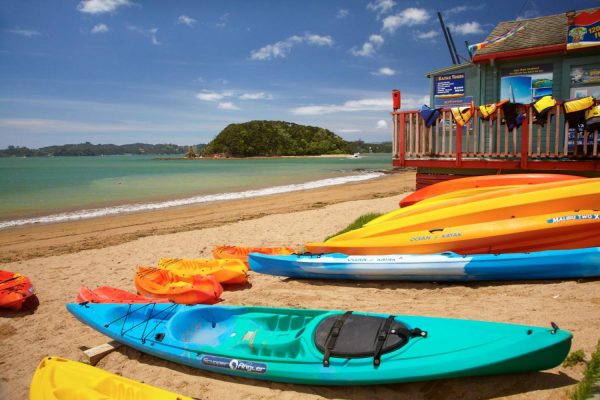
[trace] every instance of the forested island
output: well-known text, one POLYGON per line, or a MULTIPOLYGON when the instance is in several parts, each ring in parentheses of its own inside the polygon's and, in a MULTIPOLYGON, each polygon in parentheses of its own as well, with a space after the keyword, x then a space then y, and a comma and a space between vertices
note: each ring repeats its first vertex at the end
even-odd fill
POLYGON ((121 145, 84 143, 50 146, 34 149, 18 146, 12 146, 0 151, 0 157, 73 156, 125 155, 130 154, 181 155, 186 158, 193 159, 201 156, 217 158, 240 157, 261 157, 367 153, 392 153, 392 142, 376 143, 366 143, 362 140, 354 141, 346 141, 331 131, 323 128, 280 121, 255 121, 227 125, 210 143, 187 146, 172 144, 152 144, 138 143, 121 145))

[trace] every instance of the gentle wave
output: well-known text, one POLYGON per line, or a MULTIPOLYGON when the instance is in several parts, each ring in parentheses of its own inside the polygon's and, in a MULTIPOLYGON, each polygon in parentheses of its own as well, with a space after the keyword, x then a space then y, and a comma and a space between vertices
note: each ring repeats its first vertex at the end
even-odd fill
POLYGON ((81 210, 77 211, 54 214, 40 217, 19 219, 4 221, 0 221, 0 229, 30 224, 43 223, 51 223, 85 219, 127 213, 168 208, 186 205, 228 200, 248 198, 317 188, 367 180, 376 178, 385 174, 378 172, 364 173, 364 174, 325 179, 298 184, 293 184, 239 192, 214 194, 197 196, 186 198, 153 203, 131 204, 101 208, 81 210))

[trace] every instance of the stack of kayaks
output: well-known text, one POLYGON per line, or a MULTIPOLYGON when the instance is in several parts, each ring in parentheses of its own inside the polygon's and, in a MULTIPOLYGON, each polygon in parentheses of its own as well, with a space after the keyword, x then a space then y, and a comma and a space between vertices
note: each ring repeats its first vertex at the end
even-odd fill
POLYGON ((18 273, 0 270, 0 308, 8 308, 16 311, 21 310, 25 301, 35 295, 35 290, 29 278, 18 273))
POLYGON ((143 399, 154 400, 192 400, 191 398, 177 394, 113 374, 85 364, 59 357, 51 356, 43 359, 39 364, 34 374, 30 387, 30 400, 139 400, 143 399))
POLYGON ((214 257, 217 259, 239 259, 247 265, 248 263, 248 253, 258 253, 276 255, 287 255, 295 253, 295 249, 288 247, 249 247, 239 246, 224 245, 220 246, 215 246, 212 252, 214 257))
POLYGON ((341 385, 377 384, 470 376, 534 371, 552 368, 560 364, 569 352, 572 335, 553 324, 547 328, 468 320, 300 309, 163 304, 132 305, 118 304, 67 304, 68 310, 83 323, 120 342, 146 353, 190 366, 235 376, 302 384, 341 385))
POLYGON ((600 246, 600 221, 598 207, 600 203, 600 179, 586 179, 542 184, 481 194, 464 199, 452 199, 426 206, 414 205, 386 215, 361 228, 336 236, 322 243, 308 243, 305 248, 314 253, 327 253, 338 252, 351 255, 430 254, 450 251, 462 254, 474 254, 528 252, 547 250, 563 250, 600 246))
POLYGON ((136 271, 134 282, 138 293, 146 297, 166 299, 179 304, 195 304, 204 303, 211 304, 219 301, 223 288, 219 282, 212 276, 195 275, 186 277, 178 275, 165 269, 141 267, 136 271))

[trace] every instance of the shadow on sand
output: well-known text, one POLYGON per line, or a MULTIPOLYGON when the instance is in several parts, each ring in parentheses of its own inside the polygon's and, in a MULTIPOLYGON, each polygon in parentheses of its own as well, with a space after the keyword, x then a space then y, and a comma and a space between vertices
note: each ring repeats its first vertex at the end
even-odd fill
POLYGON ((143 353, 129 347, 123 346, 116 351, 130 359, 148 365, 167 368, 193 376, 198 376, 234 384, 241 384, 301 394, 315 395, 330 399, 336 399, 341 398, 354 400, 389 399, 461 399, 465 400, 476 399, 488 399, 564 387, 574 384, 578 381, 562 373, 534 372, 508 375, 473 377, 406 383, 366 386, 330 386, 304 385, 281 383, 230 376, 193 368, 168 361, 143 353))

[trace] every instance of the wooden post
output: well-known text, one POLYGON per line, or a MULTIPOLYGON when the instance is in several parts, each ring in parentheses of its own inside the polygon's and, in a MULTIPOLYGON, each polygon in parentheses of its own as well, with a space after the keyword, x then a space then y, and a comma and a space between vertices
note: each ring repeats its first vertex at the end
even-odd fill
POLYGON ((399 144, 399 150, 400 166, 404 167, 406 164, 406 128, 405 113, 399 114, 400 119, 398 132, 399 144))
POLYGON ((522 128, 521 148, 520 169, 527 169, 528 158, 530 138, 529 137, 529 114, 526 114, 525 120, 523 121, 522 128))
MULTIPOLYGON (((456 165, 457 167, 461 167, 462 161, 462 135, 463 127, 456 124, 456 165)), ((468 130, 468 125, 467 128, 468 130)))

